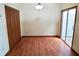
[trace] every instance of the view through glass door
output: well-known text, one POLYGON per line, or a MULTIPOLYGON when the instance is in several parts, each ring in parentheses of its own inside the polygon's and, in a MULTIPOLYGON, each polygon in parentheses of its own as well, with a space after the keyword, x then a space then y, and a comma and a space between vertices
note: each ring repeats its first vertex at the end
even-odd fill
POLYGON ((65 41, 70 47, 72 47, 72 43, 74 34, 75 23, 76 17, 75 18, 76 14, 76 11, 77 7, 73 7, 62 11, 62 20, 61 33, 61 39, 65 41))
POLYGON ((66 41, 65 40, 66 36, 65 37, 66 33, 66 27, 67 19, 67 15, 68 11, 64 11, 63 13, 62 11, 62 29, 61 36, 62 40, 66 41))

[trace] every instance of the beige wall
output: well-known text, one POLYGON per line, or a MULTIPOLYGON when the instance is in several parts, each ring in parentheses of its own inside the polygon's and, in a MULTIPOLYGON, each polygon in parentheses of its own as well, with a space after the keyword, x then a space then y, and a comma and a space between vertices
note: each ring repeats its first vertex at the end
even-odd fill
POLYGON ((50 3, 51 4, 47 3, 42 4, 44 5, 44 8, 40 11, 37 10, 33 7, 38 4, 34 3, 36 4, 32 3, 28 3, 26 4, 21 4, 20 8, 21 6, 21 30, 22 36, 41 36, 45 35, 43 36, 48 35, 58 35, 59 33, 59 27, 60 15, 60 11, 59 8, 60 10, 59 4, 52 4, 50 3))
POLYGON ((77 15, 76 23, 75 32, 74 39, 73 48, 78 54, 79 52, 79 5, 78 3, 77 15))
POLYGON ((77 17, 76 21, 75 32, 73 42, 73 46, 72 47, 78 54, 79 52, 79 4, 61 4, 61 10, 71 7, 76 6, 78 6, 77 11, 77 17))
POLYGON ((5 3, 5 5, 9 6, 16 9, 20 10, 20 4, 16 3, 5 3))

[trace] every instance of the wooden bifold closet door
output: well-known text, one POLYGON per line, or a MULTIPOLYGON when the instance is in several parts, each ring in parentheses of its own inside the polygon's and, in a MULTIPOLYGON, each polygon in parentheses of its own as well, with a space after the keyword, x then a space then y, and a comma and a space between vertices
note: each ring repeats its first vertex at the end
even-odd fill
POLYGON ((21 36, 20 31, 20 22, 19 11, 11 7, 5 5, 5 12, 6 16, 7 28, 8 33, 9 43, 10 50, 15 46, 20 39, 21 36))

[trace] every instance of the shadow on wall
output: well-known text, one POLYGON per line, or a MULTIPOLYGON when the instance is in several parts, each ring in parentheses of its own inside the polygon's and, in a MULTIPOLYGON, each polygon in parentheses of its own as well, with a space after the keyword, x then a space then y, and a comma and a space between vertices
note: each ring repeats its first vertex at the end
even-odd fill
POLYGON ((36 18, 34 19, 30 21, 31 20, 26 20, 22 21, 22 29, 23 33, 21 34, 26 35, 57 35, 59 31, 58 32, 59 26, 59 21, 53 22, 53 21, 49 19, 50 20, 45 20, 38 18, 36 18))
POLYGON ((58 36, 60 36, 60 28, 61 30, 60 22, 61 24, 60 20, 62 19, 58 18, 57 21, 56 25, 57 24, 56 28, 57 26, 56 31, 58 36))

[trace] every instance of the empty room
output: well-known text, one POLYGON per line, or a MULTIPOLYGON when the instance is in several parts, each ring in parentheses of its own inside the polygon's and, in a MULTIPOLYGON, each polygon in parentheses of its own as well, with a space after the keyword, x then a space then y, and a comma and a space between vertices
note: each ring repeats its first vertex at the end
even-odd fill
POLYGON ((77 3, 0 3, 0 56, 79 56, 79 4, 77 3))

